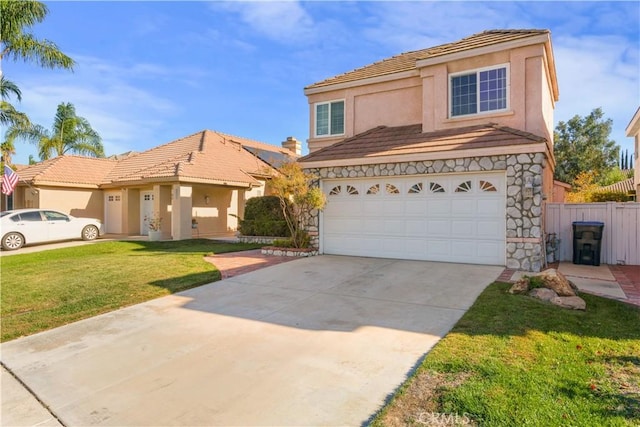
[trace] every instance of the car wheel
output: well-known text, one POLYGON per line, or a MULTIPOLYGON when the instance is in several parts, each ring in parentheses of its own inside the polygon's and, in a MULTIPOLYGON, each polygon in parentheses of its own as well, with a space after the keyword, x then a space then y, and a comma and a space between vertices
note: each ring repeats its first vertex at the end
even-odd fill
POLYGON ((22 235, 18 233, 14 232, 10 232, 3 236, 2 241, 2 245, 3 249, 8 250, 16 250, 20 248, 24 245, 24 239, 22 235))
POLYGON ((82 239, 85 240, 94 240, 98 237, 99 233, 98 228, 92 225, 88 225, 83 228, 82 233, 82 239))

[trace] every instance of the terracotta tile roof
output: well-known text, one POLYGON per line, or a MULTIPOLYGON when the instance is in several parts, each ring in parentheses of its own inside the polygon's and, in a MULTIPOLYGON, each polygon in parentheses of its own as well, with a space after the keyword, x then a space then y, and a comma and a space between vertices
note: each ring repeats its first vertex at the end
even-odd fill
POLYGON ((132 155, 118 162, 118 164, 107 178, 110 183, 121 183, 148 179, 159 180, 163 178, 173 178, 183 180, 211 181, 250 184, 258 183, 250 174, 260 174, 269 165, 243 148, 243 145, 257 146, 278 153, 282 151, 279 147, 273 146, 255 141, 208 130, 205 130, 154 148, 144 152, 132 155))
POLYGON ((549 30, 525 29, 523 30, 489 30, 462 39, 458 41, 420 50, 406 52, 354 70, 346 73, 335 76, 308 86, 304 89, 310 89, 386 75, 406 71, 415 70, 417 61, 479 48, 513 41, 544 34, 550 34, 549 30))
POLYGON ((174 181, 224 183, 231 185, 241 185, 256 184, 255 176, 264 174, 270 166, 245 148, 250 147, 282 156, 290 154, 288 150, 260 142, 208 130, 199 132, 140 153, 129 153, 125 156, 103 159, 78 156, 61 156, 21 169, 19 174, 22 179, 36 186, 40 182, 51 182, 93 186, 123 184, 144 181, 174 181))
POLYGON ((480 125, 423 133, 421 124, 392 127, 380 126, 324 148, 299 159, 300 162, 308 162, 388 156, 440 152, 481 148, 500 147, 505 147, 513 145, 532 144, 546 141, 544 138, 525 132, 492 123, 480 125))
POLYGON ((600 191, 611 191, 624 192, 626 193, 635 191, 634 184, 634 177, 615 183, 611 185, 602 187, 597 190, 600 191))
POLYGON ((64 155, 19 169, 19 175, 21 179, 35 185, 43 182, 80 185, 97 186, 104 182, 105 178, 116 165, 116 161, 108 159, 101 159, 89 157, 68 155, 64 155))

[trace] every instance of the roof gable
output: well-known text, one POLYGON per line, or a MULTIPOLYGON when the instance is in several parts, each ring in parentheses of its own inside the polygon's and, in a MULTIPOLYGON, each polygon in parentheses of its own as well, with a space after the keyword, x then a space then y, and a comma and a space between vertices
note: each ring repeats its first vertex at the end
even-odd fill
POLYGON ((20 180, 36 184, 41 183, 55 183, 85 186, 98 186, 104 182, 107 176, 117 164, 116 160, 70 155, 64 155, 19 169, 20 180))
POLYGON ((421 61, 496 45, 519 41, 533 37, 550 34, 549 30, 527 29, 523 30, 488 30, 462 39, 458 41, 420 50, 406 52, 342 74, 315 83, 306 87, 305 91, 316 89, 342 83, 354 82, 365 79, 384 76, 402 72, 417 71, 417 62, 421 61))
POLYGON ((77 156, 61 156, 27 167, 20 171, 21 179, 36 185, 44 182, 93 186, 118 185, 143 181, 176 181, 214 183, 226 185, 248 186, 259 183, 254 176, 263 176, 271 166, 246 148, 258 149, 265 156, 271 153, 280 157, 287 156, 290 152, 282 148, 244 138, 229 135, 209 130, 205 130, 142 152, 105 159, 77 156))

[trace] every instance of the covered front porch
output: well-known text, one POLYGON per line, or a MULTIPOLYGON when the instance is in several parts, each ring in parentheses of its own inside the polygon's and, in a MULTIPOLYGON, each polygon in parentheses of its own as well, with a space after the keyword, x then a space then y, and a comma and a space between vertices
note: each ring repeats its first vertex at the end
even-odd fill
POLYGON ((197 237, 227 237, 234 236, 238 227, 238 219, 243 217, 245 203, 249 198, 263 195, 265 190, 264 181, 257 185, 243 187, 226 185, 188 183, 157 184, 137 187, 129 187, 114 189, 105 189, 105 226, 108 233, 131 235, 149 235, 149 224, 152 219, 159 219, 159 229, 162 239, 182 240, 197 237))

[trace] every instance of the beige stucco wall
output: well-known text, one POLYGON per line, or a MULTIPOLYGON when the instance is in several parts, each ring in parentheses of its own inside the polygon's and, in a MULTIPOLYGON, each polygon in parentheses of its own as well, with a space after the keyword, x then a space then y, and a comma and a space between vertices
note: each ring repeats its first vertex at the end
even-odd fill
MULTIPOLYGON (((424 66, 419 71, 419 76, 409 76, 399 80, 375 83, 308 95, 310 112, 308 150, 312 152, 341 140, 380 125, 395 126, 422 123, 424 132, 484 124, 492 122, 530 132, 552 141, 554 100, 544 44, 538 44, 441 63, 424 66), (463 117, 449 118, 449 74, 508 63, 509 71, 509 98, 507 110, 463 117), (345 135, 336 137, 314 138, 315 103, 339 99, 345 99, 345 135)), ((550 145, 548 156, 553 151, 550 145)))
POLYGON ((380 82, 369 85, 329 91, 317 94, 309 95, 309 137, 308 141, 309 149, 312 152, 346 138, 380 125, 391 126, 397 126, 420 123, 422 107, 421 90, 421 82, 419 76, 415 76, 404 79, 387 82, 380 82), (345 100, 345 134, 340 136, 315 138, 315 103, 334 100, 345 100))
POLYGON ((78 217, 86 217, 104 220, 104 204, 102 191, 97 189, 64 189, 48 187, 38 187, 38 207, 44 209, 55 209, 72 215, 78 217))
POLYGON ((228 187, 218 186, 196 186, 193 187, 192 196, 192 218, 196 219, 198 223, 197 234, 201 237, 211 237, 232 235, 237 229, 237 219, 231 215, 238 215, 239 209, 238 191, 245 191, 242 189, 236 189, 228 187), (208 203, 204 198, 208 195, 208 203))

